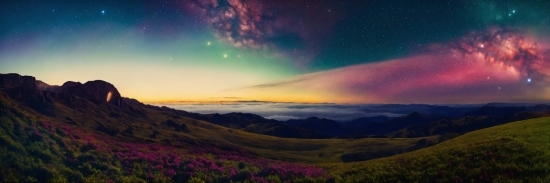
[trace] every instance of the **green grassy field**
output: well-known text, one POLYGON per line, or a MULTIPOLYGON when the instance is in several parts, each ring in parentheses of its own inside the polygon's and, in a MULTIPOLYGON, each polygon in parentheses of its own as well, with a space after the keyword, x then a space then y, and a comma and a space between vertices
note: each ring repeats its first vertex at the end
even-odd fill
POLYGON ((181 146, 195 145, 234 146, 245 149, 260 156, 269 158, 296 162, 319 163, 333 163, 342 162, 341 156, 348 154, 359 154, 368 159, 389 156, 418 149, 418 142, 423 139, 432 142, 436 142, 439 136, 434 136, 419 138, 376 138, 354 139, 305 139, 283 138, 276 137, 227 128, 203 121, 182 117, 166 112, 161 112, 150 109, 143 109, 143 113, 148 114, 144 117, 131 116, 115 107, 107 106, 99 106, 84 100, 74 104, 82 106, 77 109, 56 103, 55 110, 55 116, 45 116, 34 112, 19 104, 19 108, 24 110, 27 114, 35 119, 59 122, 66 122, 70 119, 79 127, 93 131, 100 124, 118 132, 117 137, 127 140, 132 140, 168 143, 172 145, 181 146), (165 124, 165 120, 171 120, 179 124, 185 124, 188 129, 184 131, 177 131, 165 124), (133 131, 131 136, 122 132, 131 127, 133 131), (154 138, 150 137, 156 129, 160 133, 154 138), (115 118, 111 114, 117 114, 120 116, 115 118))
POLYGON ((437 145, 419 150, 390 157, 377 159, 363 162, 328 164, 323 165, 338 182, 492 182, 550 182, 550 118, 538 118, 497 126, 468 133, 437 145))
POLYGON ((381 154, 385 156, 418 148, 419 142, 436 140, 438 136, 423 138, 379 139, 375 138, 355 139, 300 139, 280 138, 230 129, 202 121, 191 119, 149 109, 143 109, 146 116, 133 116, 116 108, 81 102, 73 105, 81 105, 78 110, 64 105, 56 104, 54 116, 46 116, 35 112, 24 105, 0 95, 0 156, 4 169, 0 173, 0 180, 15 180, 39 182, 38 178, 44 177, 53 182, 68 180, 131 182, 187 180, 214 182, 226 180, 246 180, 250 182, 261 182, 266 179, 276 183, 285 180, 308 182, 324 182, 329 179, 338 182, 550 182, 550 118, 540 118, 516 122, 471 132, 458 137, 430 147, 389 157, 351 163, 341 163, 341 155, 352 153, 361 153, 374 158, 381 154), (186 152, 196 147, 207 147, 214 151, 222 146, 229 146, 252 153, 254 158, 232 151, 202 154, 186 152), (71 140, 71 135, 62 130, 63 126, 78 129, 80 137, 71 140), (176 130, 165 123, 168 119, 180 124, 185 124, 185 130, 176 130), (110 135, 97 131, 99 125, 117 132, 110 135), (181 158, 177 163, 154 159, 161 155, 166 159, 181 158), (131 152, 136 148, 144 156, 131 152), (289 161, 300 164, 284 164, 289 161), (163 151, 150 150, 157 147, 163 151), (48 124, 59 125, 52 128, 48 124), (152 136, 155 130, 158 135, 152 136), (211 169, 214 164, 218 167, 211 169))

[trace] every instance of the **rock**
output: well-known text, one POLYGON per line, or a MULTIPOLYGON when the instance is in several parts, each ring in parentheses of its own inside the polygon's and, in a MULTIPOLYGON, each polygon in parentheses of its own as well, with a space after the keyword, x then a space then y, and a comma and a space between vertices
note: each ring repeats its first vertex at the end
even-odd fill
POLYGON ((12 98, 25 103, 36 110, 48 115, 53 115, 53 100, 47 91, 41 91, 37 85, 37 82, 35 78, 31 76, 23 76, 16 74, 10 73, 12 74, 0 74, 0 88, 7 94, 12 98))
POLYGON ((42 81, 38 80, 36 80, 36 84, 38 88, 39 89, 43 91, 45 91, 58 92, 58 91, 60 87, 61 86, 55 85, 50 85, 42 81))
POLYGON ((45 111, 49 113, 53 113, 53 102, 57 100, 63 101, 69 104, 75 101, 75 96, 81 97, 96 103, 109 103, 119 107, 123 108, 125 103, 117 89, 110 83, 100 80, 90 81, 83 84, 79 82, 67 81, 62 86, 50 85, 31 76, 23 76, 13 73, 8 74, 0 74, 0 89, 1 89, 12 98, 27 103, 32 107, 40 111, 45 111))
POLYGON ((34 77, 30 76, 22 76, 18 74, 12 73, 8 74, 0 74, 0 87, 3 88, 7 88, 5 89, 20 87, 24 86, 25 87, 29 87, 35 89, 37 89, 36 83, 36 79, 34 77))
POLYGON ((120 94, 116 88, 111 84, 105 81, 99 80, 89 81, 83 84, 76 82, 69 81, 65 83, 60 87, 59 92, 72 95, 83 97, 95 102, 106 102, 114 105, 119 107, 123 107, 124 102, 120 94))

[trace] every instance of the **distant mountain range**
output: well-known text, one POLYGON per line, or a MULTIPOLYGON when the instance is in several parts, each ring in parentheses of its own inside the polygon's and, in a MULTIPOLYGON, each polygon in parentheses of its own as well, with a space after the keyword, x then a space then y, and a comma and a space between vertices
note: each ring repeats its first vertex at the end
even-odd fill
POLYGON ((540 105, 524 106, 519 106, 507 105, 503 107, 488 105, 477 107, 460 108, 441 106, 432 113, 427 113, 411 112, 410 114, 399 117, 392 118, 383 116, 365 117, 345 122, 339 122, 329 119, 313 117, 305 119, 295 119, 284 121, 278 121, 264 118, 258 115, 242 113, 216 114, 205 114, 187 113, 186 116, 214 123, 223 126, 231 128, 244 130, 250 132, 282 137, 295 138, 355 138, 376 137, 380 138, 417 137, 423 137, 435 135, 441 135, 445 140, 467 132, 515 121, 541 117, 550 116, 550 106, 541 104, 540 105))

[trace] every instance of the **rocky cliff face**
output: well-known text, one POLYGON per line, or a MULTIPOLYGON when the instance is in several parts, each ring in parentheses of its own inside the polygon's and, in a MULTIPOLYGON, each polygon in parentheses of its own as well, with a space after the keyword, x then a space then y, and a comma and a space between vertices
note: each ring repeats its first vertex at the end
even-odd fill
POLYGON ((40 90, 37 84, 37 80, 31 76, 22 76, 18 74, 0 74, 0 89, 7 94, 12 98, 20 101, 25 103, 29 106, 33 108, 46 114, 52 114, 53 105, 52 104, 53 100, 49 93, 50 92, 40 90))
POLYGON ((89 81, 83 84, 76 82, 70 82, 72 81, 67 82, 60 87, 59 92, 84 97, 91 100, 95 102, 107 102, 111 104, 115 105, 119 107, 123 107, 124 103, 120 94, 116 88, 111 84, 107 82, 100 80, 96 80, 94 81, 89 81))
POLYGON ((94 100, 107 102, 117 106, 122 107, 124 103, 120 94, 116 88, 112 84, 105 81, 96 80, 94 81, 89 81, 81 85, 78 85, 64 89, 64 91, 74 91, 79 93, 77 94, 83 94, 85 97, 94 99, 94 100))
MULTIPOLYGON (((91 81, 84 83, 69 81, 60 86, 52 86, 38 80, 31 76, 22 76, 18 74, 0 74, 0 88, 13 98, 33 105, 34 106, 43 106, 48 103, 52 103, 59 94, 71 96, 72 95, 82 97, 94 102, 99 103, 106 102, 122 108, 125 104, 120 94, 116 88, 111 84, 107 82, 99 80, 91 81)), ((60 97, 64 99, 68 97, 60 97)))
POLYGON ((36 83, 36 79, 34 77, 30 76, 22 76, 18 74, 11 73, 9 74, 0 74, 0 87, 2 88, 6 88, 6 89, 19 87, 23 86, 32 88, 37 89, 36 83))

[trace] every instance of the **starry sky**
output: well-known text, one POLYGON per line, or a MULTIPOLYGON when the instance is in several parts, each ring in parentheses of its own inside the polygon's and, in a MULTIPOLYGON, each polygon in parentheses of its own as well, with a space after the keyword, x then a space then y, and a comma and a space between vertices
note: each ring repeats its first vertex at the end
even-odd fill
POLYGON ((113 83, 123 95, 146 102, 187 101, 220 101, 253 100, 287 102, 380 103, 472 103, 495 102, 537 102, 550 100, 550 1, 507 1, 485 0, 443 1, 372 1, 246 0, 112 1, 4 0, 0 7, 0 73, 17 73, 34 76, 48 84, 60 85, 68 80, 84 82, 99 79, 113 83))

